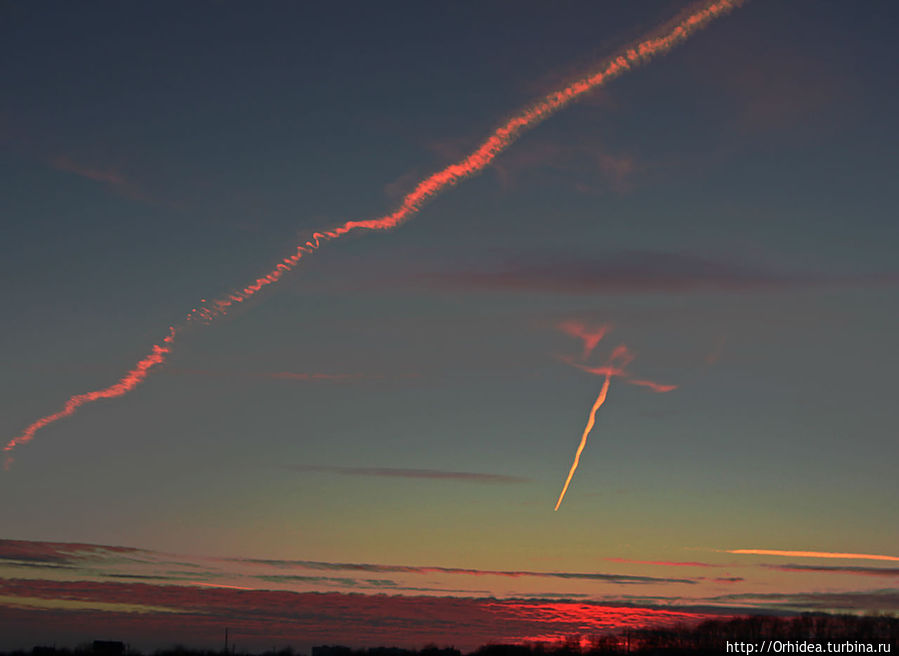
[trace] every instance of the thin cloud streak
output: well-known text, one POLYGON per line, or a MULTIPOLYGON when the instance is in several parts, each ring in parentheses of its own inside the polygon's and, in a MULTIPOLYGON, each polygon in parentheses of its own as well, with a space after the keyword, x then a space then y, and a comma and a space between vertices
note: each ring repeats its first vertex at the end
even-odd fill
POLYGON ((899 577, 899 568, 858 567, 848 566, 822 566, 812 565, 790 564, 779 565, 777 564, 764 564, 763 567, 780 571, 797 572, 808 572, 825 573, 844 574, 868 576, 899 577))
POLYGON ((862 609, 867 611, 892 612, 899 610, 899 589, 881 589, 879 590, 836 592, 772 593, 745 593, 717 596, 710 600, 716 602, 738 602, 744 605, 754 605, 761 608, 774 609, 831 611, 856 611, 862 609))
POLYGON ((125 177, 119 172, 112 169, 103 169, 84 165, 76 162, 66 156, 60 155, 51 159, 50 164, 54 169, 65 172, 74 174, 90 180, 115 186, 120 186, 129 184, 125 177))
POLYGON ((690 567, 711 568, 724 567, 721 565, 699 562, 660 561, 648 560, 639 560, 616 557, 608 557, 603 559, 609 562, 627 564, 632 564, 651 565, 675 567, 690 567))
POLYGON ((494 270, 468 271, 431 275, 430 280, 437 284, 456 288, 584 294, 600 293, 617 294, 681 294, 711 292, 754 292, 818 286, 895 284, 899 279, 898 273, 835 276, 816 273, 780 272, 737 262, 730 258, 705 257, 688 253, 649 251, 621 251, 590 258, 576 258, 545 253, 513 258, 494 270))
POLYGON ((255 372, 201 369, 187 369, 167 367, 163 370, 166 374, 205 376, 219 378, 240 378, 319 382, 345 382, 362 380, 381 379, 384 376, 360 373, 346 373, 302 372, 283 371, 277 372, 255 372))
POLYGON ((662 583, 695 584, 696 579, 666 578, 599 573, 560 572, 517 570, 491 570, 428 566, 387 565, 358 563, 337 563, 314 561, 291 560, 247 559, 234 559, 240 562, 268 565, 282 568, 299 567, 309 569, 354 571, 386 573, 437 574, 453 574, 477 576, 492 576, 513 578, 530 577, 602 581, 621 584, 639 584, 662 583))
POLYGON ((662 584, 695 584, 699 579, 656 577, 594 572, 540 571, 524 570, 492 570, 433 566, 399 565, 228 557, 207 557, 185 556, 126 547, 106 547, 99 545, 0 540, 0 569, 25 563, 34 568, 46 567, 48 578, 54 568, 76 569, 92 577, 140 576, 169 577, 185 580, 229 583, 254 579, 274 581, 271 576, 280 576, 282 582, 308 583, 344 584, 354 588, 359 582, 355 579, 319 576, 314 572, 359 572, 371 574, 456 575, 482 577, 529 578, 581 581, 600 581, 619 585, 662 584))
POLYGON ((454 480, 485 483, 505 483, 514 484, 530 482, 528 478, 517 476, 485 473, 409 468, 347 467, 309 465, 288 466, 291 470, 301 472, 326 473, 348 476, 362 476, 396 478, 426 479, 435 480, 454 480))
POLYGON ((72 174, 103 185, 132 200, 146 201, 150 200, 137 184, 130 180, 122 173, 114 168, 93 166, 77 161, 66 155, 58 155, 49 160, 49 166, 58 171, 72 174))

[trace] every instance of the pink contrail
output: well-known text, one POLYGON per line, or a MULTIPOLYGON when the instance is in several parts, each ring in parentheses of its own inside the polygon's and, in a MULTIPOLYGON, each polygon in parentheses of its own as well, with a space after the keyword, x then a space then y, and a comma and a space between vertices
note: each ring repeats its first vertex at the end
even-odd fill
POLYGON ((163 339, 161 344, 154 345, 150 353, 142 359, 116 383, 106 388, 70 397, 62 409, 50 415, 45 416, 29 425, 22 433, 10 440, 4 448, 7 455, 3 466, 8 469, 12 462, 11 452, 16 446, 26 443, 32 439, 36 431, 51 423, 72 415, 82 405, 101 399, 122 396, 138 386, 147 376, 151 368, 164 362, 166 355, 170 352, 175 333, 175 328, 171 326, 169 334, 163 339))
MULTIPOLYGON (((208 322, 226 313, 234 305, 243 302, 264 288, 277 282, 306 256, 316 251, 325 242, 337 239, 355 230, 388 230, 403 224, 420 211, 423 205, 440 193, 484 169, 526 131, 534 127, 567 105, 622 74, 681 43, 697 30, 742 4, 742 0, 710 0, 694 6, 644 39, 619 51, 595 71, 558 90, 553 91, 505 121, 477 148, 461 160, 423 179, 403 200, 399 207, 389 214, 373 219, 348 221, 336 227, 316 233, 270 271, 244 287, 216 300, 203 303, 188 313, 185 323, 208 322)), ((169 335, 116 384, 93 392, 72 396, 60 411, 40 418, 6 444, 7 466, 11 461, 10 453, 16 447, 32 440, 36 431, 74 413, 81 405, 101 399, 120 396, 132 390, 144 380, 151 368, 164 362, 177 331, 173 327, 169 335)))

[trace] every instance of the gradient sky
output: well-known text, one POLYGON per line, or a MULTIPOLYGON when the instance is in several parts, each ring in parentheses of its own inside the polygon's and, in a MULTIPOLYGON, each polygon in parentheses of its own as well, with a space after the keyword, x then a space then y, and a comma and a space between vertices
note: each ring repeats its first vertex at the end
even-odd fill
MULTIPOLYGON (((896 561, 725 553, 745 549, 899 556, 895 381, 899 228, 895 156, 899 143, 895 4, 754 0, 648 64, 610 83, 526 134, 486 171, 448 191, 396 231, 352 236, 323 248, 280 282, 223 319, 182 335, 168 363, 128 396, 96 403, 40 431, 0 476, 0 624, 20 628, 0 649, 34 644, 53 605, 54 626, 67 627, 66 610, 91 607, 98 628, 114 620, 137 636, 140 613, 122 605, 121 576, 151 576, 142 605, 186 610, 161 592, 189 590, 199 600, 210 583, 259 589, 260 603, 283 607, 265 595, 325 592, 391 611, 395 595, 428 595, 450 606, 516 598, 724 612, 731 608, 899 610, 896 561), (565 364, 583 345, 557 328, 571 320, 614 326, 594 352, 598 364, 621 342, 634 351, 633 375, 679 387, 662 395, 615 379, 561 509, 552 510, 602 379, 565 364), (125 546, 151 555, 122 564, 111 556, 47 543, 125 546), (361 577, 295 562, 411 568, 361 577), (169 581, 172 555, 195 566, 198 576, 169 581), (273 578, 247 559, 292 562, 273 578), (591 574, 600 577, 513 576, 496 572, 591 574)), ((0 346, 3 442, 74 395, 115 382, 201 298, 218 296, 263 274, 317 229, 391 211, 419 179, 469 153, 506 116, 585 71, 688 5, 660 2, 311 3, 4 3, 0 9, 1 276, 5 283, 0 346)), ((559 609, 517 609, 503 639, 565 634, 594 624, 540 626, 559 609)), ((423 630, 403 633, 412 645, 449 635, 423 630)), ((344 635, 322 620, 321 643, 344 635)), ((219 625, 181 641, 212 639, 219 625)))

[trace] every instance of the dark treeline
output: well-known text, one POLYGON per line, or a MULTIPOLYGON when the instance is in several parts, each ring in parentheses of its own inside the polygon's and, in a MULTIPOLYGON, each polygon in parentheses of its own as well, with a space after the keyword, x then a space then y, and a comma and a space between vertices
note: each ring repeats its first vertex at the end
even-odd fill
MULTIPOLYGON (((769 644, 766 653, 814 653, 815 647, 808 648, 808 644, 823 645, 818 650, 824 653, 867 653, 866 645, 873 645, 873 653, 878 653, 879 645, 898 645, 894 653, 899 653, 899 618, 892 616, 868 616, 808 614, 794 617, 756 616, 709 620, 697 625, 635 629, 600 635, 577 635, 557 643, 489 644, 478 648, 466 656, 592 656, 626 654, 652 655, 689 653, 710 654, 744 654, 761 652, 764 640, 769 644), (797 647, 802 642, 807 648, 797 647)), ((313 647, 309 655, 289 648, 257 652, 257 656, 462 656, 462 652, 456 648, 430 645, 418 650, 393 647, 357 648, 329 645, 313 647)), ((95 641, 72 649, 40 646, 27 651, 0 652, 0 656, 144 656, 123 642, 95 641)), ((153 656, 249 656, 250 652, 229 650, 198 650, 175 646, 149 653, 153 656)))

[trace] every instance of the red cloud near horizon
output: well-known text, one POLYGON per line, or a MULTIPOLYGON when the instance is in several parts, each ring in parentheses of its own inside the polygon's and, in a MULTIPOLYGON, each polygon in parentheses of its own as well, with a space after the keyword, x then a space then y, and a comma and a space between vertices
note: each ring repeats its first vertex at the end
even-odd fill
POLYGON ((103 582, 0 579, 0 632, 21 647, 30 647, 38 634, 44 640, 80 640, 112 634, 128 641, 163 646, 176 641, 197 645, 218 644, 226 626, 242 647, 269 648, 274 640, 307 646, 337 641, 352 646, 393 645, 417 648, 426 643, 451 644, 467 650, 489 642, 522 642, 537 636, 568 636, 618 630, 628 627, 659 626, 701 621, 714 613, 573 601, 499 600, 488 598, 428 597, 291 592, 103 582), (116 603, 145 609, 134 612, 118 612, 116 603), (71 610, 55 609, 50 603, 64 600, 71 610), (111 604, 108 610, 97 610, 97 604, 111 604))
POLYGON ((685 567, 700 567, 704 568, 723 567, 721 565, 699 562, 660 561, 646 560, 639 560, 616 557, 608 557, 603 560, 611 562, 630 564, 655 565, 662 566, 685 567))

